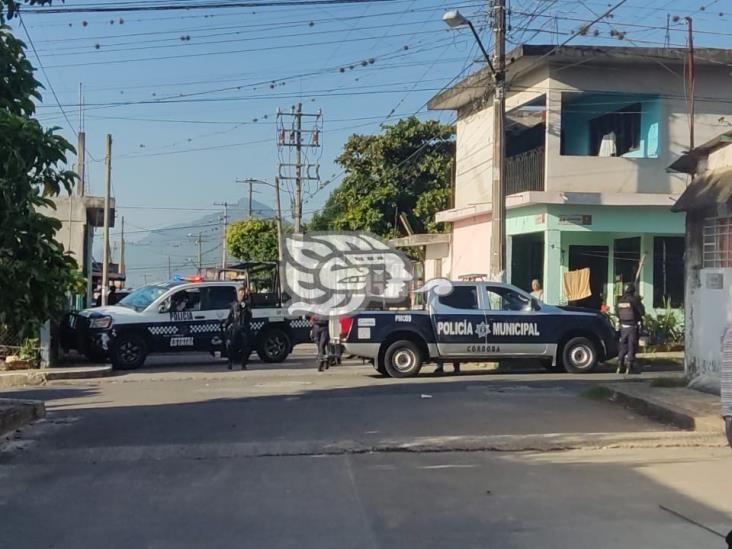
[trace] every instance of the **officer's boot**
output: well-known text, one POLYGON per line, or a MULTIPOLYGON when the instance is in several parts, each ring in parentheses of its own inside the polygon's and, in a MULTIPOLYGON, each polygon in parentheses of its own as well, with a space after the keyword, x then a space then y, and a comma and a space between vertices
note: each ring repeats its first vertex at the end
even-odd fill
POLYGON ((241 362, 241 369, 243 370, 247 370, 247 359, 245 359, 243 358, 241 362))
POLYGON ((616 374, 620 375, 621 374, 623 373, 624 367, 623 361, 619 360, 618 363, 618 365, 616 369, 616 374))
POLYGON ((444 374, 444 370, 443 363, 438 361, 437 366, 433 373, 435 375, 442 375, 444 374))
POLYGON ((460 363, 458 362, 454 362, 453 365, 454 372, 455 374, 459 374, 460 372, 460 363))
POLYGON ((323 361, 319 356, 318 365, 318 370, 319 372, 323 372, 325 368, 325 361, 323 361))

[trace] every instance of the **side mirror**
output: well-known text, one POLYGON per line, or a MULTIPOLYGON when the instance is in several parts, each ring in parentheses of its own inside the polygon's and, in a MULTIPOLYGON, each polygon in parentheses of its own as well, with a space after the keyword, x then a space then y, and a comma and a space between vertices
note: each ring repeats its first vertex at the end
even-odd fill
POLYGON ((162 313, 166 313, 169 311, 170 307, 170 302, 168 301, 164 301, 166 302, 161 303, 158 308, 158 312, 162 314, 162 313))
POLYGON ((531 302, 531 309, 535 311, 541 310, 541 307, 539 301, 535 298, 532 297, 531 302))

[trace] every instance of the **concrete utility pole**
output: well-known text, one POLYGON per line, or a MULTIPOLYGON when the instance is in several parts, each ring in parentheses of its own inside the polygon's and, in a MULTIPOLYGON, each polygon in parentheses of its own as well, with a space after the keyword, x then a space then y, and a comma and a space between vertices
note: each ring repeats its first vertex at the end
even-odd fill
POLYGON ((687 89, 689 120, 689 150, 695 149, 695 60, 695 56, 693 38, 693 19, 688 16, 685 19, 688 26, 688 58, 687 89))
POLYGON ((79 116, 79 130, 77 136, 77 171, 78 179, 76 193, 79 196, 85 196, 85 135, 83 123, 83 104, 82 85, 80 82, 79 87, 79 103, 80 107, 79 116))
POLYGON ((302 104, 298 103, 295 115, 296 123, 296 174, 295 185, 294 208, 294 233, 302 233, 301 223, 302 219, 302 167, 301 163, 302 143, 302 104))
POLYGON ((311 162, 306 155, 303 163, 303 150, 310 148, 316 149, 321 147, 322 119, 322 112, 312 113, 303 113, 302 104, 298 103, 289 112, 277 111, 278 136, 277 143, 281 153, 283 148, 295 149, 295 163, 281 162, 279 166, 278 175, 280 183, 284 181, 294 181, 294 188, 292 193, 292 215, 294 223, 294 232, 301 233, 302 227, 303 183, 320 183, 319 165, 317 161, 311 162), (311 120, 303 130, 303 117, 311 120))
POLYGON ((491 267, 494 277, 500 276, 503 281, 506 277, 506 208, 505 161, 505 29, 506 16, 505 0, 494 0, 494 41, 495 47, 493 59, 495 87, 493 106, 494 110, 492 207, 491 267))
POLYGON ((285 236, 282 230, 282 206, 280 203, 280 178, 275 176, 275 198, 277 202, 277 261, 278 265, 277 270, 280 280, 280 295, 285 289, 283 268, 284 270, 285 252, 285 236))
POLYGON ((226 240, 226 236, 228 225, 228 208, 230 204, 227 201, 222 203, 214 203, 215 206, 223 206, 224 210, 223 219, 222 248, 222 257, 221 268, 224 269, 226 268, 227 256, 226 240))
POLYGON ((120 257, 118 266, 118 270, 120 275, 125 275, 125 248, 124 225, 124 217, 121 217, 121 228, 120 251, 120 257))
POLYGON ((172 277, 171 264, 171 258, 172 257, 168 256, 168 279, 171 279, 172 277))
POLYGON ((202 251, 202 234, 203 233, 199 232, 197 238, 198 252, 197 256, 198 262, 197 269, 199 277, 202 273, 203 264, 202 251))
POLYGON ((102 306, 106 306, 108 302, 109 260, 109 239, 110 217, 111 174, 112 136, 108 133, 106 137, 105 176, 104 216, 103 256, 102 275, 101 302, 102 306))
POLYGON ((493 101, 494 124, 493 129, 492 174, 492 207, 490 253, 491 276, 495 279, 506 279, 506 210, 505 199, 506 193, 505 172, 505 51, 506 7, 505 0, 491 0, 493 8, 494 57, 492 61, 483 45, 479 35, 471 22, 456 10, 446 12, 442 18, 447 25, 453 28, 469 27, 476 40, 492 74, 494 87, 493 101))

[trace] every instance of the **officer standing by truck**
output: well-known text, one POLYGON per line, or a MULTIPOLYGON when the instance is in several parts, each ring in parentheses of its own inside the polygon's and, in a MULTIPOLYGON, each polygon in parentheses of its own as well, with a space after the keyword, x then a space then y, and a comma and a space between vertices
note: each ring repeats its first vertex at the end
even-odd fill
POLYGON ((229 314, 223 325, 225 335, 226 349, 228 360, 228 369, 232 369, 234 360, 240 361, 242 370, 246 370, 249 356, 251 353, 251 333, 250 329, 252 315, 249 303, 249 292, 247 286, 243 286, 238 289, 237 296, 237 301, 233 302, 230 309, 229 314))
POLYGON ((619 320, 620 330, 620 335, 617 373, 641 373, 635 367, 635 357, 638 349, 639 335, 645 310, 640 298, 636 293, 635 284, 629 283, 624 286, 623 294, 616 303, 616 314, 619 320))
POLYGON ((312 325, 312 339, 316 345, 317 349, 317 353, 318 371, 321 372, 329 368, 330 363, 329 346, 330 339, 329 330, 329 322, 328 317, 324 317, 315 315, 310 318, 312 325))

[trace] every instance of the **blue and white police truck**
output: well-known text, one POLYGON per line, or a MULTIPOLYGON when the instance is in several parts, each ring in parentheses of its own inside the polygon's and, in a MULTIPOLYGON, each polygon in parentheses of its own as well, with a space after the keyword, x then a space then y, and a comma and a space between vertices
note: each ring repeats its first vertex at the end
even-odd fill
POLYGON ((452 291, 445 295, 435 289, 426 290, 423 310, 362 311, 352 315, 350 326, 343 342, 346 353, 371 360, 377 370, 384 375, 398 378, 416 376, 424 364, 430 362, 490 362, 514 359, 539 359, 549 370, 562 368, 571 373, 583 373, 593 371, 599 363, 617 356, 617 333, 609 319, 600 313, 589 309, 551 306, 543 303, 516 287, 506 284, 490 282, 452 282, 452 291))
MULTIPOLYGON (((205 280, 201 277, 190 277, 141 287, 113 306, 90 308, 67 315, 62 328, 62 347, 79 350, 93 361, 109 360, 116 369, 135 369, 143 365, 148 355, 154 353, 207 352, 214 353, 224 351, 222 321, 226 319, 231 305, 237 298, 237 289, 243 282, 235 280, 205 280)), ((304 317, 289 315, 282 305, 277 286, 270 284, 267 292, 258 290, 252 283, 250 299, 252 310, 251 332, 254 338, 254 349, 263 361, 272 363, 283 362, 291 352, 294 345, 309 341, 310 324, 304 317)))

